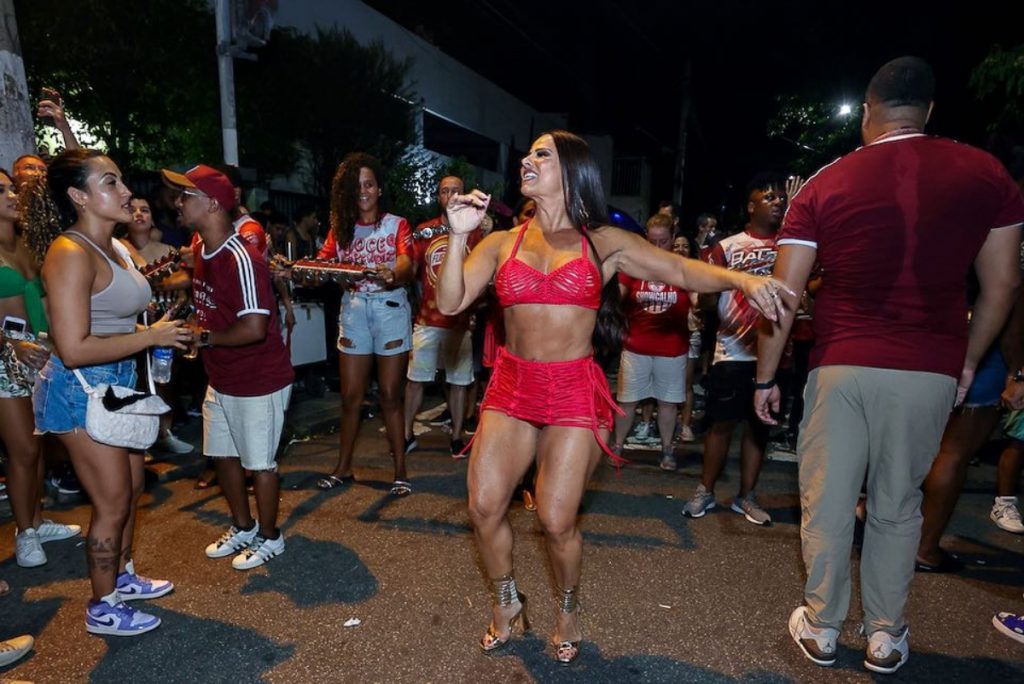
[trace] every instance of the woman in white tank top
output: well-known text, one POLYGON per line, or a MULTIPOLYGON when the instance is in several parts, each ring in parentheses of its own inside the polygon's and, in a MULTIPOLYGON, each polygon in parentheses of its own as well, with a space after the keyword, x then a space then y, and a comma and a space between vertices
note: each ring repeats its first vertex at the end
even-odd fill
POLYGON ((54 352, 38 377, 33 399, 37 432, 53 432, 69 452, 76 471, 93 504, 86 545, 92 593, 86 615, 86 630, 98 634, 135 635, 159 627, 160 619, 132 608, 124 600, 154 598, 174 589, 170 582, 146 579, 135 572, 132 551, 135 503, 144 484, 143 454, 95 442, 85 431, 86 393, 71 370, 79 370, 90 385, 105 383, 133 387, 136 379, 133 356, 151 346, 170 346, 184 349, 192 334, 180 322, 163 319, 148 328, 136 330, 135 318, 149 304, 150 286, 135 268, 125 248, 112 238, 115 224, 131 220, 129 201, 131 195, 116 164, 100 152, 82 149, 63 152, 49 167, 47 181, 49 193, 38 193, 41 206, 26 207, 24 219, 30 244, 45 257, 42 267, 54 352))

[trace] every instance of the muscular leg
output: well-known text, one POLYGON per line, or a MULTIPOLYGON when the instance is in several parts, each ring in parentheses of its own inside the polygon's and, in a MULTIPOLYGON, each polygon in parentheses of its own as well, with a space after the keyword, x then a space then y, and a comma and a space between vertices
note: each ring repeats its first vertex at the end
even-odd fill
MULTIPOLYGON (((513 540, 512 529, 506 517, 513 492, 533 461, 537 446, 537 430, 527 423, 492 410, 481 411, 479 429, 474 440, 468 466, 467 481, 469 493, 468 511, 476 543, 489 580, 502 577, 513 572, 513 540)), ((493 626, 499 627, 499 635, 506 637, 508 620, 518 609, 517 605, 503 607, 493 606, 493 626)))
POLYGON ((407 352, 390 356, 377 356, 379 399, 389 445, 395 461, 395 480, 408 480, 405 462, 405 444, 403 426, 402 386, 406 375, 409 356, 407 352))
POLYGON ((614 446, 617 448, 621 447, 633 426, 635 419, 637 402, 619 402, 623 415, 616 414, 614 421, 614 446))
POLYGON ((7 479, 9 499, 18 530, 38 527, 42 521, 40 497, 43 477, 43 465, 40 450, 40 439, 32 434, 34 419, 30 397, 0 399, 0 437, 5 445, 8 455, 8 466, 7 479))
POLYGON ((409 380, 406 384, 404 411, 404 435, 407 440, 414 436, 413 427, 415 417, 421 408, 424 392, 424 383, 409 380))
POLYGON ((369 355, 357 355, 341 353, 339 357, 339 364, 341 388, 341 415, 339 435, 339 452, 338 461, 332 475, 344 477, 350 476, 352 471, 352 457, 355 440, 359 429, 361 405, 365 394, 373 358, 369 355))
POLYGON ((939 451, 922 486, 924 494, 921 510, 923 518, 917 558, 927 563, 937 564, 942 560, 940 540, 953 514, 961 489, 966 478, 967 467, 971 457, 984 443, 998 420, 999 415, 996 407, 980 407, 961 411, 953 414, 946 425, 939 451))
POLYGON ((92 503, 92 513, 87 538, 87 556, 93 600, 97 600, 114 592, 125 526, 130 514, 132 495, 132 481, 127 450, 99 444, 90 439, 83 429, 58 436, 60 441, 67 447, 77 474, 92 503))
MULTIPOLYGON (((542 430, 537 446, 538 456, 538 475, 536 485, 537 514, 545 533, 546 544, 555 577, 557 592, 579 585, 582 554, 582 536, 577 526, 577 517, 580 503, 588 482, 599 460, 601 451, 590 430, 583 428, 548 426, 542 430)), ((581 638, 577 617, 577 613, 567 614, 557 611, 555 641, 575 641, 581 638)))
POLYGON ((703 464, 702 483, 708 492, 714 493, 714 487, 724 468, 732 434, 736 424, 735 420, 726 420, 713 423, 705 438, 703 456, 703 464))
POLYGON ((748 420, 744 432, 741 447, 741 472, 739 496, 744 497, 755 488, 763 462, 768 435, 767 427, 759 421, 755 424, 756 417, 748 420))

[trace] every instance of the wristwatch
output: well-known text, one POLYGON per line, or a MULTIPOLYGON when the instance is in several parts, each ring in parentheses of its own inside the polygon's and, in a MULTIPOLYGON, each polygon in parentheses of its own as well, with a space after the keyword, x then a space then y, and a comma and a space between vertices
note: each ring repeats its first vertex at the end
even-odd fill
POLYGON ((755 376, 754 382, 754 386, 755 390, 767 390, 771 389, 776 386, 777 383, 775 378, 765 382, 758 382, 755 376))
POLYGON ((211 331, 204 329, 199 332, 198 345, 201 348, 209 347, 213 345, 210 340, 211 331))

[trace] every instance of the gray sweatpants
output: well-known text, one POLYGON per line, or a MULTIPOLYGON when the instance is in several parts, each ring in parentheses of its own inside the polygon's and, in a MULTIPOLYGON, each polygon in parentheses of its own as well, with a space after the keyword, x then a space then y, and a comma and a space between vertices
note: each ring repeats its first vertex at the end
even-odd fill
POLYGON ((856 506, 862 483, 867 474, 867 517, 861 560, 861 585, 867 633, 882 630, 897 635, 904 627, 904 609, 914 571, 915 556, 920 536, 922 495, 920 487, 932 464, 954 401, 956 381, 948 375, 853 366, 823 366, 810 372, 805 394, 805 411, 798 446, 802 549, 806 570, 805 600, 812 625, 840 629, 848 611, 851 591, 851 558, 856 506))

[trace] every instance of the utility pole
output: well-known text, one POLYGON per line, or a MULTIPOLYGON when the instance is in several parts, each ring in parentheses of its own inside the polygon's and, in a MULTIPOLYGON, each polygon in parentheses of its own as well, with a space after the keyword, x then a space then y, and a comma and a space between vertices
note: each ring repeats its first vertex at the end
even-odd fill
POLYGON ((682 102, 680 112, 676 159, 674 171, 673 196, 673 202, 679 208, 682 204, 684 176, 687 147, 688 127, 691 105, 691 72, 692 62, 688 57, 683 68, 682 91, 682 102))
POLYGON ((232 11, 231 0, 216 0, 215 9, 217 40, 218 71, 219 75, 222 128, 223 159, 225 164, 239 166, 237 125, 235 103, 235 91, 233 65, 232 26, 232 11))
POLYGON ((21 53, 13 0, 0 0, 0 165, 9 169, 14 159, 23 154, 35 151, 33 123, 25 71, 21 53))

